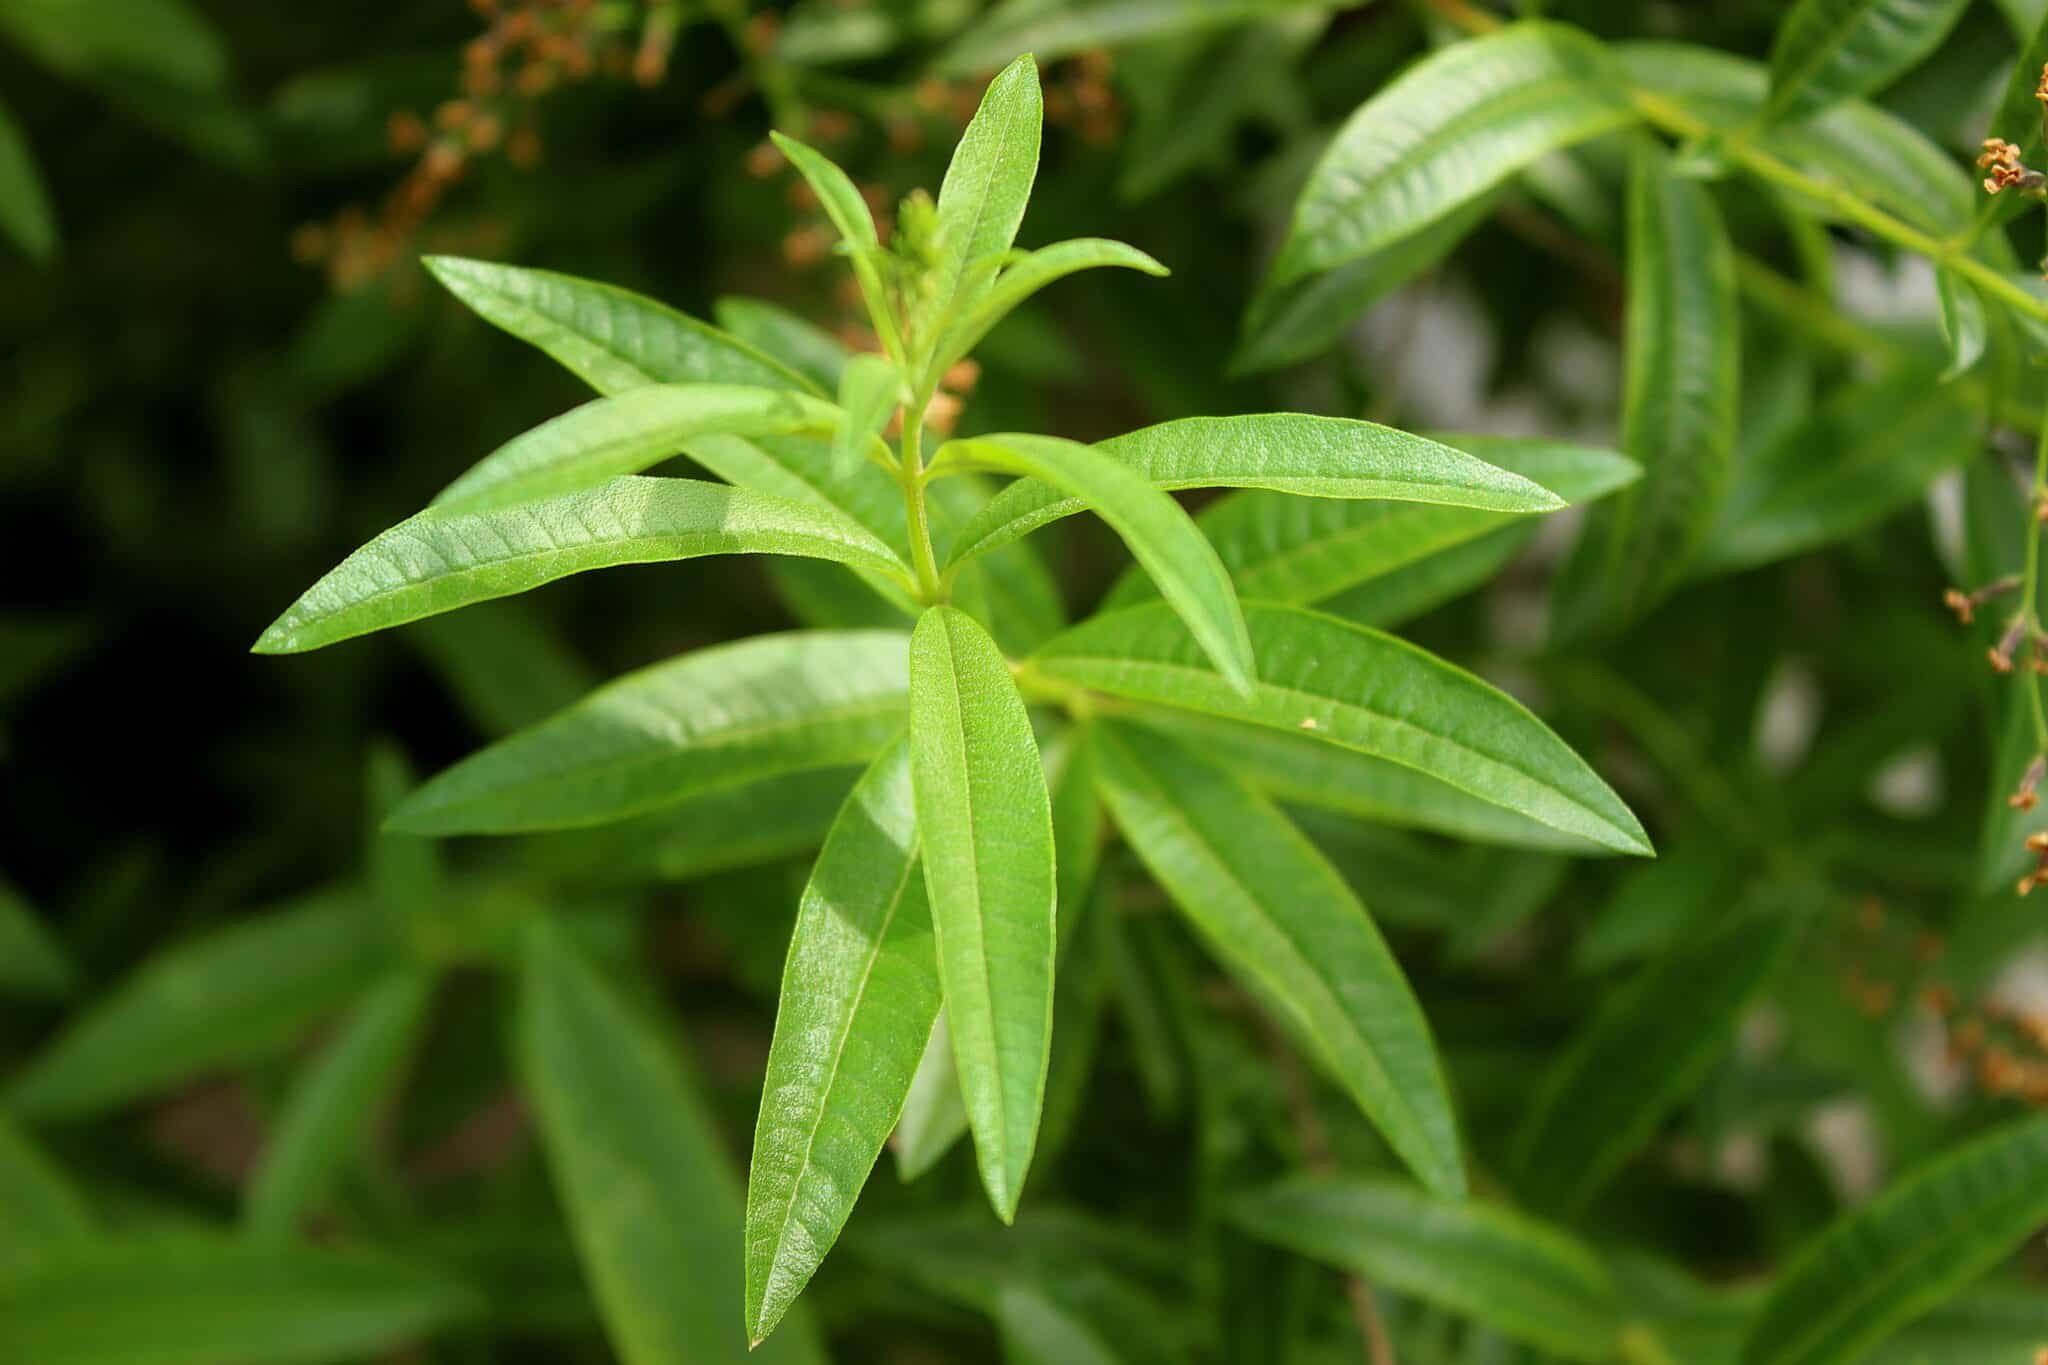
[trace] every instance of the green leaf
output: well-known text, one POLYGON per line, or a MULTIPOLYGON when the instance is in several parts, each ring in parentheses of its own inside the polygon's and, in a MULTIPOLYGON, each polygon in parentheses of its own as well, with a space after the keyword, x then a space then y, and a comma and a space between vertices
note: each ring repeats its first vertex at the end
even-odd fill
POLYGON ((939 56, 935 68, 942 75, 960 76, 990 69, 1026 52, 1047 63, 1084 51, 1115 47, 1248 23, 1304 0, 1191 0, 1181 3, 1164 3, 1160 0, 1077 0, 1073 3, 1050 4, 1010 0, 990 10, 939 56))
POLYGON ((0 1359, 48 1365, 215 1365, 227 1361, 282 1365, 336 1365, 386 1357, 437 1332, 481 1321, 487 1305, 474 1287, 440 1270, 381 1251, 268 1245, 189 1234, 94 1246, 48 1262, 26 1276, 0 1280, 0 1359))
POLYGON ((1229 1218, 1255 1237, 1320 1262, 1363 1275, 1373 1284, 1471 1319, 1512 1339, 1565 1358, 1596 1361, 1614 1358, 1620 1313, 1612 1283, 1595 1254, 1561 1231, 1503 1207, 1475 1201, 1461 1203, 1431 1197, 1403 1183, 1382 1179, 1321 1180, 1295 1176, 1232 1201, 1229 1218))
POLYGON ((822 1360, 803 1310, 794 1310, 777 1336, 750 1357, 747 1334, 733 1314, 742 1297, 742 1207, 728 1154, 662 1029, 640 1016, 581 955, 572 938, 544 917, 531 923, 522 954, 518 1031, 519 1062, 551 1170, 612 1345, 625 1365, 703 1365, 707 1362, 822 1360))
POLYGON ((321 579, 267 629, 254 648, 258 654, 299 653, 494 598, 517 594, 572 574, 620 565, 675 561, 717 554, 764 553, 832 560, 907 581, 908 573, 888 547, 855 521, 826 509, 723 484, 676 478, 618 477, 584 490, 490 511, 462 514, 429 509, 378 535, 321 579))
POLYGON ((808 381, 819 393, 837 393, 841 372, 853 353, 839 338, 805 318, 781 306, 765 300, 743 297, 718 298, 713 311, 720 327, 740 341, 777 360, 808 381))
POLYGON ((1075 933, 1091 898, 1101 857, 1104 828, 1103 811, 1096 788, 1095 761, 1087 730, 1075 727, 1045 746, 1042 756, 1047 778, 1057 866, 1058 953, 1062 960, 1073 944, 1075 933))
MULTIPOLYGON (((1252 489, 1216 501, 1197 518, 1197 526, 1216 549, 1244 598, 1301 604, 1322 600, 1447 552, 1519 520, 1518 514, 1426 503, 1305 498, 1252 489)), ((1640 475, 1637 465, 1609 451, 1547 442, 1458 435, 1440 439, 1548 490, 1574 505, 1593 501, 1627 485, 1640 475)), ((1138 575, 1127 575, 1108 596, 1106 607, 1132 606, 1155 594, 1138 575)))
POLYGON ((900 382, 896 366, 881 356, 866 354, 854 356, 842 373, 838 399, 844 415, 832 441, 831 461, 834 478, 845 479, 858 471, 871 443, 876 442, 899 404, 900 382))
POLYGON ((949 1026, 943 1008, 936 1018, 909 1089, 899 1123, 891 1139, 899 1179, 907 1184, 925 1175, 968 1131, 968 1118, 961 1090, 949 1026))
POLYGON ((918 864, 918 832, 908 743, 898 742, 878 757, 848 798, 810 875, 790 943, 754 1142, 746 1215, 746 1323, 751 1338, 766 1338, 829 1252, 901 1113, 941 1002, 930 913, 918 864))
POLYGON ((1240 780, 1206 764, 1176 742, 1139 728, 1106 723, 1096 737, 1102 790, 1119 828, 1147 867, 1200 932, 1212 952, 1297 1034, 1424 1183, 1445 1195, 1462 1196, 1465 1182, 1452 1106, 1426 1021, 1405 978, 1370 917, 1335 870, 1279 809, 1240 780))
POLYGON ((26 138, 4 104, 0 104, 0 232, 12 238, 23 251, 37 261, 47 260, 57 247, 57 227, 53 210, 26 138))
POLYGON ((283 1105, 262 1160, 244 1193, 243 1220, 254 1235, 274 1242, 290 1239, 301 1218, 324 1199, 360 1145, 377 1111, 424 1030, 434 985, 431 975, 402 970, 367 990, 322 1054, 305 1068, 283 1105))
POLYGON ((950 442, 942 448, 937 459, 955 458, 1038 479, 1092 508, 1120 535, 1171 606, 1183 616, 1203 648, 1238 692, 1248 692, 1255 674, 1254 658, 1230 575, 1184 510, 1142 474, 1113 457, 1078 443, 1045 436, 1008 434, 950 442))
MULTIPOLYGON (((816 150, 778 132, 771 132, 772 143, 787 157, 807 183, 844 242, 867 310, 890 357, 901 361, 901 340, 896 329, 895 313, 877 261, 881 248, 869 206, 846 173, 816 150)), ((846 403, 843 377, 832 386, 842 393, 842 405, 846 403)))
MULTIPOLYGON (((1182 419, 1153 426, 1102 442, 1096 448, 1163 490, 1216 486, 1264 489, 1292 495, 1334 499, 1384 499, 1516 513, 1550 511, 1567 505, 1555 493, 1527 478, 1430 439, 1365 421, 1281 413, 1250 416, 1182 419)), ((947 557, 950 564, 1017 539, 1057 519, 1086 510, 1086 502, 1037 479, 1023 479, 1002 490, 961 532, 947 557)))
POLYGON ((1858 1358, 1865 1365, 2006 1365, 2027 1360, 2048 1338, 2048 1305, 2036 1286, 1989 1286, 1968 1290, 1858 1358))
POLYGON ((428 256, 423 262, 441 283, 485 320, 547 353, 603 395, 655 384, 722 384, 828 392, 790 368, 736 338, 648 298, 614 286, 555 273, 446 256, 428 256))
POLYGON ((1005 1223, 1013 1220, 1035 1142, 1048 1066, 1056 941, 1053 831, 1048 790, 1029 717, 1003 656, 982 628, 958 609, 935 606, 920 619, 912 638, 910 680, 911 743, 917 813, 949 1029, 983 1182, 992 1205, 1005 1223))
POLYGON ((935 352, 932 369, 941 373, 958 359, 972 352, 985 336, 1023 302, 1047 285, 1081 270, 1104 267, 1128 268, 1160 278, 1171 273, 1146 253, 1120 242, 1090 238, 1065 241, 1032 251, 1001 271, 979 303, 949 326, 935 352))
POLYGON ((639 472, 685 450, 697 438, 715 435, 755 437, 806 433, 828 435, 840 426, 845 415, 834 405, 791 390, 708 384, 646 386, 588 402, 513 439, 473 466, 438 496, 431 510, 443 516, 494 510, 529 500, 586 489, 615 476, 639 472))
POLYGON ((1647 1142, 1670 1111, 1697 1089, 1732 1039, 1741 1016, 1787 952, 1803 917, 1782 900, 1771 900, 1751 912, 1731 918, 1698 942, 1680 944, 1622 990, 1608 996, 1549 1072, 1517 1141, 1521 1188, 1535 1205, 1566 1215, 1581 1209, 1623 1162, 1647 1142))
POLYGON ((956 147, 942 183, 937 205, 938 242, 928 282, 930 313, 921 321, 936 341, 938 331, 975 308, 986 293, 991 276, 983 271, 1009 251, 1021 223, 1037 171, 1042 123, 1042 103, 1037 69, 1029 54, 1010 62, 989 84, 978 109, 956 147))
POLYGON ((1292 227, 1273 265, 1267 288, 1274 289, 1382 250, 1434 225, 1542 156, 1625 125, 1634 118, 1609 55, 1594 39, 1561 24, 1525 22, 1441 49, 1389 83, 1352 115, 1322 157, 1297 202, 1292 227))
POLYGON ((590 672, 548 624, 525 603, 503 602, 429 619, 406 637, 427 657, 445 685, 455 694, 471 722, 486 735, 501 735, 528 725, 575 701, 595 684, 590 672))
POLYGON ((1631 867, 1615 886, 1611 895, 1596 911, 1573 950, 1573 967, 1582 973, 1602 972, 1633 959, 1663 954, 1726 911, 1737 895, 1750 858, 1709 831, 1694 829, 1674 845, 1661 849, 1657 860, 1631 867))
POLYGON ((1869 95, 1883 88, 1935 51, 1962 13, 1968 0, 1799 0, 1781 20, 1770 56, 1771 89, 1765 117, 1770 121, 1803 119, 1842 99, 1869 95))
POLYGON ((0 1283, 19 1278, 91 1241, 97 1229, 86 1203, 61 1170, 5 1115, 0 1113, 0 1283))
POLYGON ((1320 609, 1358 624, 1392 630, 1494 580, 1516 556, 1529 547, 1539 528, 1535 525, 1509 525, 1362 583, 1320 602, 1320 609))
POLYGON ((1872 1201, 1844 1215, 1804 1247, 1777 1280, 1744 1346, 1742 1365, 1832 1365, 1857 1358, 1863 1350, 1937 1306, 2015 1250, 2048 1219, 2048 1115, 2011 1121, 1911 1172, 1872 1201))
POLYGON ((1060 1303, 1028 1284, 1007 1284, 997 1291, 995 1318, 1006 1365, 1121 1365, 1123 1359, 1086 1323, 1060 1303))
POLYGON ((1026 671, 1118 696, 1274 728, 1390 760, 1550 827, 1628 854, 1651 851, 1639 823, 1607 785, 1543 723, 1513 699, 1470 674, 1391 636, 1299 608, 1253 603, 1246 607, 1247 624, 1266 673, 1249 697, 1240 695, 1206 665, 1186 628, 1161 606, 1142 607, 1092 618, 1057 638, 1032 657, 1026 671))
POLYGON ((392 950, 387 923, 354 891, 335 891, 270 914, 246 918, 162 953, 96 1002, 13 1080, 4 1093, 5 1106, 23 1119, 64 1119, 92 1115, 160 1092, 213 1070, 238 1065, 282 1051, 318 1018, 354 995, 386 965, 392 950))
POLYGON ((1703 573, 1744 569, 1819 547, 1866 528, 1915 501, 1943 471, 1968 461, 1982 447, 1982 424, 1929 371, 1906 369, 1870 381, 1842 385, 1804 422, 1743 466, 1696 566, 1703 573))
POLYGON ((902 728, 907 695, 906 635, 895 631, 820 631, 761 636, 699 651, 625 675, 548 720, 481 751, 423 784, 391 815, 389 829, 414 834, 497 833, 598 824, 656 809, 687 797, 787 773, 867 761, 902 728))
POLYGON ((1941 269, 1936 272, 1939 314, 1943 335, 1950 348, 1951 363, 1941 376, 1944 381, 1956 378, 1972 369, 1983 356, 1987 342, 1987 325, 1982 300, 1971 284, 1951 270, 1941 269))
POLYGON ((0 31, 6 31, 47 65, 74 77, 101 81, 116 90, 138 77, 186 92, 214 92, 224 84, 228 74, 227 49, 206 19, 183 0, 9 0, 0 7, 0 31))
POLYGON ((1592 514, 1560 587, 1565 630, 1636 618, 1678 584, 1713 524, 1733 460, 1738 422, 1740 373, 1733 254, 1707 187, 1672 173, 1668 157, 1646 143, 1638 148, 1629 184, 1629 288, 1627 304, 1623 446, 1644 468, 1644 479, 1592 514))
POLYGON ((76 965, 42 923, 33 908, 4 882, 0 882, 0 993, 49 998, 63 997, 73 991, 79 981, 76 965))

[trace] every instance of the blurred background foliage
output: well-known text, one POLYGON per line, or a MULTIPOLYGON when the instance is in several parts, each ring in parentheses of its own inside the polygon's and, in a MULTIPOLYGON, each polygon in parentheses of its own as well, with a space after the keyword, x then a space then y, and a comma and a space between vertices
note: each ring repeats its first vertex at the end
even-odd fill
MULTIPOLYGON (((596 575, 304 659, 254 660, 247 645, 298 590, 497 443, 585 397, 574 379, 441 296, 416 257, 445 250, 614 281, 746 334, 797 337, 829 368, 855 317, 818 211, 762 142, 770 122, 821 143, 886 207, 937 178, 986 72, 1028 49, 1047 71, 1047 156, 1022 243, 1114 235, 1170 265, 1171 281, 1106 272, 1049 292, 988 339, 960 430, 1038 429, 1089 440, 1179 415, 1286 409, 1616 443, 1623 144, 1596 143, 1511 180, 1478 225, 1379 299, 1276 351, 1244 322, 1297 190, 1336 124, 1455 25, 1465 6, 1221 0, 800 0, 786 9, 621 0, 282 6, 223 0, 0 0, 0 690, 0 946, 0 1094, 110 1228, 223 1228, 243 1203, 283 1097, 369 979, 359 920, 387 921, 445 975, 392 1115, 317 1207, 323 1237, 409 1248, 484 1293, 412 1359, 607 1359, 508 1061, 501 959, 520 919, 555 908, 681 1025, 731 1151, 748 1131, 804 850, 749 848, 740 829, 684 841, 415 844, 367 832, 403 785, 637 664, 829 614, 814 575, 729 559, 596 575), (56 1077, 32 1064, 91 1002, 176 946, 255 922, 286 928, 177 965, 152 1034, 100 1039, 56 1077)), ((1592 1222, 1723 1280, 1769 1265, 1874 1182, 2028 1089, 1946 1060, 1942 1029, 1987 1028, 2031 1067, 2039 1024, 1997 984, 2038 937, 2002 808, 2025 737, 1982 662, 1996 624, 1959 635, 1940 594, 2010 570, 2027 511, 2008 466, 2032 438, 1952 415, 1970 465, 1830 547, 1701 582, 1619 640, 1549 652, 1542 617, 1556 536, 1504 543, 1380 618, 1527 693, 1644 815, 1666 857, 1637 867, 1463 844, 1323 812, 1306 816, 1393 937, 1447 1053, 1479 1164, 1497 1162, 1544 1066, 1600 993, 1743 898, 1826 886, 1830 897, 1763 1012, 1604 1197, 1592 1222)), ((998 1237, 976 1216, 972 1165, 957 1147, 915 1185, 878 1177, 811 1300, 840 1360, 965 1360, 1031 1356, 1032 1292, 1122 1329, 1129 1359, 1356 1359, 1341 1283, 1216 1229, 1201 1192, 1304 1162, 1376 1163, 1375 1139, 1214 980, 1118 851, 1104 886, 1129 889, 1080 972, 1088 1043, 1016 1232, 998 1237)), ((1886 355, 1920 391, 1944 365, 1930 276, 1865 240, 1834 240, 1838 313, 1773 288, 1810 269, 1812 248, 1759 191, 1725 182, 1720 206, 1766 272, 1746 288, 1744 450, 1761 450, 1886 355)), ((1878 100, 1965 166, 2041 6, 1972 4, 1935 53, 1878 100)), ((1560 2, 1522 5, 1612 39, 1671 38, 1761 59, 1782 5, 1560 2)), ((1408 1359, 1512 1359, 1498 1340, 1397 1295, 1386 1309, 1408 1359)), ((1079 518, 1045 533, 1069 605, 1095 602, 1121 566, 1111 539, 1079 518)), ((2037 412, 2038 373, 2003 371, 1971 392, 2037 412)), ((216 1293, 257 1270, 223 1249, 216 1293)), ((14 1249, 0 1180, 0 1267, 14 1249)))

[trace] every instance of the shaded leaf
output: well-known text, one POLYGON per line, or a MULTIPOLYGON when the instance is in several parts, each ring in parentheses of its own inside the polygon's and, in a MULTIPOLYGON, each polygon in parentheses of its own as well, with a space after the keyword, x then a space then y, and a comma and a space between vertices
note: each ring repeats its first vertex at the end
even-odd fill
POLYGON ((57 227, 53 209, 27 140, 4 104, 0 104, 0 230, 34 260, 45 260, 53 254, 57 245, 57 227))
POLYGON ((1983 356, 1987 342, 1987 326, 1982 300, 1972 285, 1952 270, 1937 270, 1939 316, 1944 337, 1950 347, 1951 363, 1941 376, 1945 380, 1953 379, 1972 369, 1983 356))
POLYGON ((839 390, 839 403, 844 415, 833 437, 831 460, 834 477, 844 479, 858 471, 871 442, 876 441, 898 406, 899 381, 896 367, 883 357, 864 354, 853 357, 842 372, 839 390))
POLYGON ((0 1284, 25 1275, 91 1241, 96 1233, 94 1218, 81 1195, 56 1164, 10 1119, 0 1114, 0 1284))
POLYGON ((923 1177, 968 1131, 968 1120, 946 1016, 943 1009, 936 1018, 915 1073, 897 1127, 891 1139, 899 1179, 907 1183, 923 1177))
POLYGON ((78 984, 78 968, 43 924, 33 908, 4 882, 0 882, 0 993, 50 998, 68 995, 78 984))
POLYGON ((719 326, 735 338, 781 363, 808 381, 819 393, 837 393, 841 374, 852 353, 840 339, 813 322, 767 300, 743 297, 727 297, 717 300, 713 310, 719 326))
POLYGON ((1765 117, 1774 121, 1804 118, 1841 99, 1869 95, 1885 87, 1934 51, 1964 10, 1967 0, 1797 0, 1781 21, 1770 54, 1771 91, 1765 117))

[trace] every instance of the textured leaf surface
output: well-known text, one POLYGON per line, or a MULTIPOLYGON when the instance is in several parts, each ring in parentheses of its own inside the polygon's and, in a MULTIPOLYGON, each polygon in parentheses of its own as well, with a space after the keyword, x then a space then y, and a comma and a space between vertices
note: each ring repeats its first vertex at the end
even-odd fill
POLYGON ((1565 578, 1563 612, 1567 630, 1636 618, 1678 582, 1713 525, 1735 450, 1740 376, 1733 255, 1710 194, 1700 182, 1675 175, 1662 152, 1640 148, 1629 183, 1629 284, 1625 338, 1624 449, 1644 467, 1643 479, 1592 514, 1565 578))
POLYGON ((1742 1365, 1832 1365, 1857 1358, 1864 1349, 1932 1309, 2015 1250, 2048 1219, 2048 1117, 2034 1116, 2009 1122, 1938 1159, 1913 1170, 1872 1201, 1848 1213, 1807 1244, 1777 1280, 1743 1349, 1742 1365))
POLYGON ((604 395, 653 384, 727 384, 822 391, 792 369, 743 341, 646 297, 609 285, 561 274, 447 256, 429 256, 424 262, 443 285, 485 320, 544 351, 604 395))
POLYGON ((33 259, 44 260, 54 252, 57 242, 57 225, 46 190, 27 141, 5 105, 0 105, 0 230, 33 259))
POLYGON ((510 832, 602 823, 655 809, 693 795, 791 772, 865 762, 901 728, 907 696, 906 635, 892 631, 819 631, 763 636, 700 651, 628 674, 552 718, 477 753, 422 785, 391 815, 390 828, 408 833, 510 832))
MULTIPOLYGON (((1519 520, 1516 514, 1428 503, 1305 498, 1252 490, 1226 496, 1203 510, 1196 524, 1216 549, 1244 598, 1303 604, 1315 602, 1447 552, 1519 520)), ((1542 487, 1573 505, 1589 502, 1630 484, 1641 472, 1631 461, 1609 451, 1547 442, 1459 435, 1439 439, 1542 487)), ((1146 580, 1128 574, 1110 594, 1106 606, 1128 606, 1156 595, 1146 580)))
POLYGON ((1036 1137, 1049 1057, 1055 948, 1055 866, 1049 794, 1030 720, 1003 656, 979 625, 957 609, 937 607, 920 618, 911 647, 911 738, 917 812, 949 1030, 984 1184, 994 1209, 1006 1221, 1013 1219, 1036 1137))
POLYGON ((722 484, 687 479, 620 477, 588 489, 486 512, 453 515, 432 508, 377 536, 308 590, 256 643, 258 653, 301 652, 494 598, 516 594, 575 573, 626 564, 673 561, 715 554, 766 553, 832 560, 893 577, 908 574, 888 547, 857 523, 827 509, 722 484))
POLYGON ((844 419, 836 406, 791 390, 751 386, 695 384, 646 386, 592 401, 518 436, 476 464, 437 497, 433 509, 444 515, 491 510, 590 487, 615 476, 637 473, 679 453, 694 439, 714 435, 756 437, 810 433, 828 436, 844 419))
POLYGON ((244 1224, 256 1235, 282 1241, 295 1232, 298 1220, 324 1197, 353 1155, 423 1030, 433 989, 431 976, 404 971, 391 976, 366 991, 317 1060, 306 1066, 284 1103, 261 1163, 244 1194, 244 1224))
POLYGON ((1172 498, 1134 469, 1095 448, 1052 437, 1006 434, 948 443, 941 453, 1035 479, 1088 505, 1120 535, 1172 608, 1179 612, 1205 651, 1237 691, 1247 690, 1255 674, 1254 658, 1232 580, 1215 552, 1185 512, 1172 498))
POLYGON ((929 282, 933 310, 926 324, 935 328, 974 309, 993 278, 987 269, 1010 249, 1023 218, 1037 172, 1042 126, 1042 102, 1037 68, 1029 55, 1017 57, 989 83, 977 112, 957 143, 937 200, 938 251, 929 282))
POLYGON ((908 742, 897 742, 880 756, 848 797, 805 887, 789 949, 754 1141, 746 1220, 747 1330, 756 1339, 768 1336, 833 1244, 901 1112, 940 1006, 940 991, 925 886, 917 864, 918 838, 908 742))
POLYGON ((601 978, 559 927, 537 919, 529 931, 522 958, 518 1028, 520 1064, 556 1184, 609 1336, 624 1365, 690 1365, 729 1361, 811 1362, 823 1359, 802 1309, 793 1309, 776 1335, 750 1356, 747 1334, 734 1312, 742 1300, 742 1207, 728 1154, 667 1039, 601 978))
POLYGON ((1126 839, 1219 958, 1272 1008, 1277 1008, 1416 1174, 1430 1187, 1453 1197, 1464 1193, 1464 1173, 1450 1100, 1425 1019, 1406 980, 1369 916, 1342 878, 1279 809, 1240 780, 1203 762, 1175 741, 1135 727, 1105 725, 1096 737, 1102 790, 1126 839))
POLYGON ((1441 50, 1384 87, 1346 122, 1312 174, 1297 204, 1292 228, 1271 270, 1270 288, 1377 252, 1435 224, 1543 155, 1625 125, 1633 117, 1610 59, 1594 39, 1563 25, 1527 21, 1441 50))
POLYGON ((1143 607, 1092 618, 1058 637, 1033 656, 1029 667, 1060 679, 1119 696, 1302 734, 1409 766, 1473 796, 1623 853, 1650 851, 1640 825, 1615 794, 1550 729, 1517 702, 1474 676, 1392 636, 1301 609, 1253 603, 1245 614, 1264 671, 1250 697, 1239 696, 1205 662, 1185 627, 1161 606, 1143 607))
POLYGON ((1967 0, 1798 0, 1782 19, 1770 56, 1771 87, 1768 118, 1796 119, 1808 116, 1843 98, 1864 96, 1878 91, 1930 54, 1941 42, 1966 7, 1967 0))
POLYGON ((1555 1228, 1498 1206, 1433 1198, 1401 1182, 1371 1179, 1319 1180, 1295 1177, 1237 1198, 1230 1207, 1232 1220, 1258 1238, 1310 1258, 1367 1276, 1370 1282, 1472 1319, 1510 1338, 1572 1360, 1612 1359, 1620 1317, 1612 1283, 1595 1255, 1555 1228))
MULTIPOLYGON (((1509 512, 1546 512, 1566 505, 1555 493, 1525 477, 1438 442, 1370 422, 1282 413, 1237 417, 1184 419, 1160 424, 1102 442, 1095 446, 1163 490, 1211 486, 1263 489, 1318 498, 1384 499, 1509 512)), ((1056 519, 1086 510, 1085 502, 1037 479, 1024 479, 1001 491, 961 532, 948 558, 952 563, 1016 539, 1056 519)))
POLYGON ((386 925, 360 895, 338 891, 268 915, 244 919, 204 937, 169 949, 101 998, 18 1075, 5 1091, 5 1105, 22 1118, 55 1119, 90 1115, 155 1093, 212 1070, 253 1060, 279 1050, 373 978, 391 950, 386 925))
POLYGON ((1626 1159, 1640 1149, 1672 1109, 1696 1089, 1731 1040, 1741 1016, 1783 958, 1801 920, 1792 905, 1777 901, 1731 919, 1699 942, 1680 945, 1602 1004, 1551 1069, 1519 1139, 1520 1187, 1536 1206, 1569 1215, 1584 1205, 1626 1159))
POLYGON ((269 1365, 338 1365, 382 1356, 448 1327, 478 1321, 486 1309, 482 1294, 450 1274, 378 1251, 279 1246, 185 1235, 86 1248, 46 1263, 27 1276, 0 1280, 0 1359, 48 1365, 217 1365, 224 1361, 262 1362, 269 1365))

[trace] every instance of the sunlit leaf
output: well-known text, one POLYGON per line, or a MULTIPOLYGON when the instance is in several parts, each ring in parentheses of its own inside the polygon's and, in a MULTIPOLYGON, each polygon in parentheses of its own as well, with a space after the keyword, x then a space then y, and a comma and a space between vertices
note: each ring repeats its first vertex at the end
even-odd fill
POLYGON ((930 299, 928 325, 940 326, 971 311, 987 293, 991 276, 987 268, 1012 248, 1037 173, 1042 125, 1042 103, 1037 68, 1029 55, 1017 57, 989 83, 978 110, 960 138, 946 172, 937 201, 938 251, 926 284, 930 299))
POLYGON ((980 301, 950 327, 938 346, 934 367, 942 367, 971 352, 994 327, 1037 291, 1066 276, 1087 269, 1110 267, 1128 268, 1157 277, 1167 276, 1169 270, 1144 252, 1120 242, 1090 238, 1060 242, 1031 252, 1003 269, 980 301))

